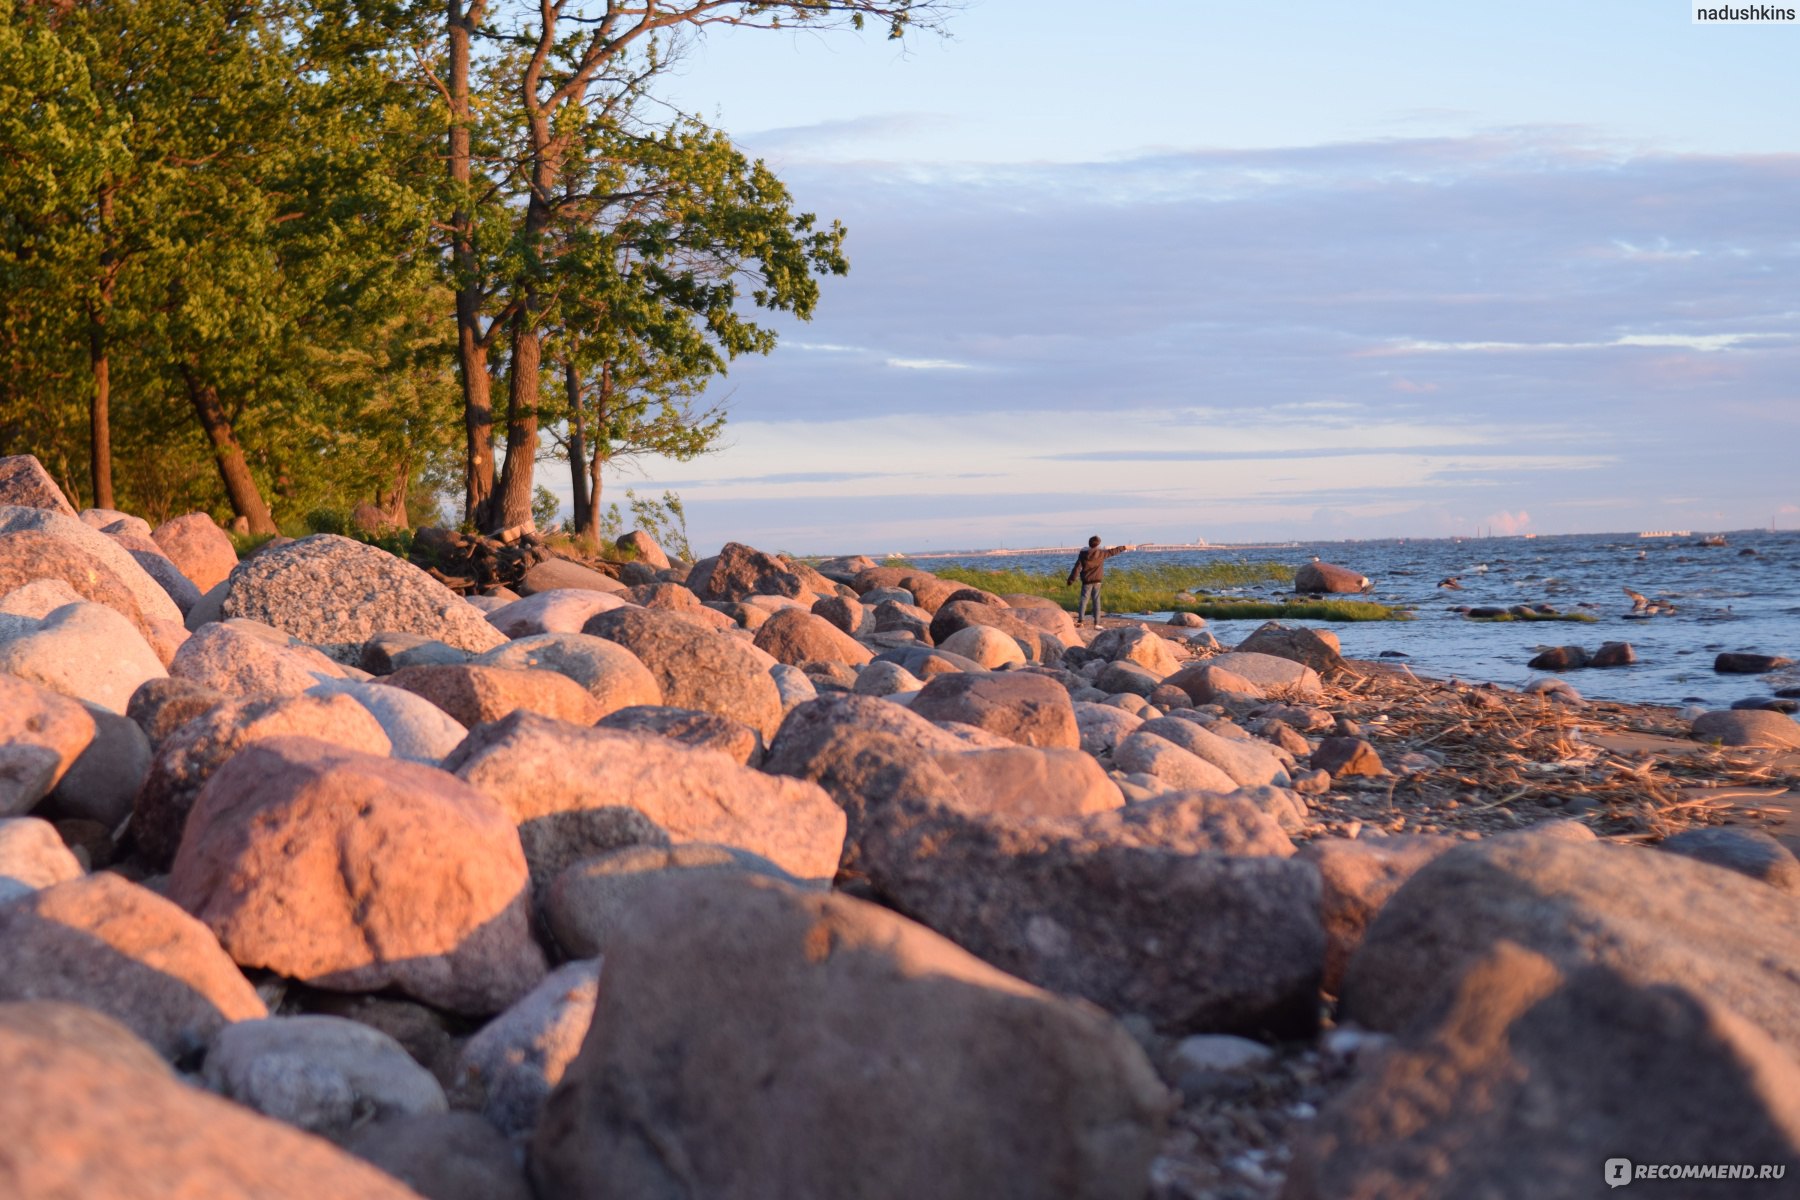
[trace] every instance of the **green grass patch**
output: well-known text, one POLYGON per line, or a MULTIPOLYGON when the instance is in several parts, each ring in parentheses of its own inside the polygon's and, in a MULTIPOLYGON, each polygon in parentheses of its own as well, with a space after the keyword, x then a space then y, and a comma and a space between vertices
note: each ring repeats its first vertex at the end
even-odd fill
POLYGON ((1534 622, 1596 623, 1599 619, 1592 615, 1583 613, 1531 614, 1516 614, 1508 612, 1493 616, 1466 616, 1468 620, 1483 623, 1534 622))
MULTIPOLYGON (((1220 560, 1202 565, 1160 565, 1108 569, 1102 604, 1111 613, 1191 611, 1209 619, 1302 619, 1352 621, 1408 619, 1406 611, 1370 602, 1308 598, 1254 600, 1196 595, 1225 588, 1290 583, 1293 567, 1273 561, 1220 560)), ((888 565, 915 567, 998 594, 1028 594, 1049 598, 1071 612, 1078 608, 1079 585, 1065 584, 1066 570, 1062 573, 917 564, 891 559, 888 565)))

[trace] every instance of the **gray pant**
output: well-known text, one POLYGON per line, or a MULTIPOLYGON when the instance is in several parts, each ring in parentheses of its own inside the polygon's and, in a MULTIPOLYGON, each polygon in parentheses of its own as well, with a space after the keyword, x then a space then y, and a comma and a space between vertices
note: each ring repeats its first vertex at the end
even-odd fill
POLYGON ((1083 583, 1081 587, 1077 621, 1078 625, 1085 615, 1091 599, 1093 610, 1093 619, 1097 626, 1101 620, 1101 593, 1102 583, 1083 583))

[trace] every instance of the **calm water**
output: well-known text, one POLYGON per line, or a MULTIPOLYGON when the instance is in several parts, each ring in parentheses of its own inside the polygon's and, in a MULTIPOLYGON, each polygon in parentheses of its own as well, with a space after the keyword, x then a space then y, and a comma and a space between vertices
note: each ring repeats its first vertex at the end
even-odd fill
MULTIPOLYGON (((1728 533, 1726 547, 1701 547, 1696 538, 1641 539, 1632 534, 1304 543, 1276 548, 1146 551, 1114 559, 1115 566, 1206 563, 1232 558, 1302 564, 1314 555, 1372 578, 1372 600, 1419 606, 1412 622, 1295 622, 1334 629, 1350 657, 1373 658, 1385 650, 1399 651, 1419 674, 1520 686, 1535 675, 1524 665, 1543 645, 1580 644, 1591 651, 1604 641, 1630 641, 1638 664, 1623 669, 1570 671, 1563 677, 1588 697, 1666 704, 1695 700, 1719 708, 1739 698, 1770 695, 1771 683, 1756 676, 1717 676, 1710 667, 1720 650, 1748 650, 1800 659, 1800 531, 1728 533), (1564 612, 1589 612, 1597 623, 1477 623, 1448 610, 1453 606, 1509 605, 1549 603, 1564 612), (1675 604, 1676 614, 1633 621, 1623 587, 1675 604), (1446 576, 1459 576, 1463 591, 1441 590, 1435 585, 1446 576)), ((928 569, 941 563, 1065 572, 1073 555, 981 555, 917 560, 928 569)), ((1229 644, 1251 631, 1259 621, 1214 621, 1216 635, 1229 644)), ((1235 589, 1227 594, 1256 598, 1280 594, 1280 584, 1235 589)), ((1775 686, 1800 685, 1798 672, 1775 686)))

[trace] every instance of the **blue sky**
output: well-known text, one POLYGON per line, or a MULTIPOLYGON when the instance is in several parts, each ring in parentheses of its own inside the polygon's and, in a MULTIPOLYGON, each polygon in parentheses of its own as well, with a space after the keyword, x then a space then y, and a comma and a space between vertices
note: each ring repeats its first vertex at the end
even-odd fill
POLYGON ((733 413, 722 450, 689 464, 651 463, 607 487, 682 493, 697 548, 736 538, 775 549, 864 552, 1069 543, 1093 531, 1117 541, 1231 540, 1800 525, 1800 190, 1800 26, 1699 26, 1672 0, 1440 3, 978 0, 949 18, 950 38, 915 37, 904 50, 872 34, 721 33, 691 45, 667 96, 721 125, 783 174, 803 207, 850 226, 851 276, 828 282, 814 322, 788 325, 772 357, 740 361, 714 392, 733 413))

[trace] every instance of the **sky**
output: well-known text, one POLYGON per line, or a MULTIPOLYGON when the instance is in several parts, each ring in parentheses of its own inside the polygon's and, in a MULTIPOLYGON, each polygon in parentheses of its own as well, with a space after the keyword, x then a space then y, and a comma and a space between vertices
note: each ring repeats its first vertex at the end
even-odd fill
POLYGON ((686 464, 652 460, 607 480, 609 494, 679 492, 698 551, 735 539, 775 551, 872 553, 1127 542, 1234 541, 1800 526, 1800 25, 1696 26, 1687 0, 1478 0, 1353 4, 1338 0, 971 0, 946 18, 947 36, 716 30, 690 44, 663 96, 726 130, 785 179, 801 208, 848 225, 849 277, 827 280, 812 322, 782 321, 774 354, 739 360, 708 395, 731 412, 719 451, 686 464))

